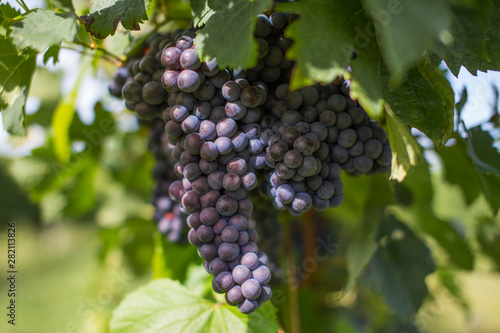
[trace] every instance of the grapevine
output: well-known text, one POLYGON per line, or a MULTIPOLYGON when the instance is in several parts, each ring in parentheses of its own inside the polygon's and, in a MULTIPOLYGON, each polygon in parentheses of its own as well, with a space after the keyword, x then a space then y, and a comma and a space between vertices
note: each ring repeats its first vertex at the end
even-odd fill
POLYGON ((0 210, 8 227, 10 276, 0 284, 8 293, 7 331, 64 332, 80 327, 95 332, 127 333, 150 332, 457 332, 473 326, 478 331, 500 331, 494 318, 479 323, 470 319, 488 313, 495 304, 495 288, 485 283, 484 274, 497 283, 500 266, 498 212, 500 208, 499 98, 495 71, 500 71, 500 2, 496 0, 445 1, 289 0, 177 0, 35 1, 9 0, 0 3, 0 144, 0 210))
POLYGON ((259 47, 259 58, 256 66, 248 70, 219 67, 216 59, 201 61, 195 49, 196 30, 192 29, 152 37, 151 42, 142 58, 129 60, 126 73, 122 68, 117 73, 109 91, 120 97, 119 87, 128 107, 142 120, 153 120, 151 148, 157 160, 153 174, 158 183, 153 195, 159 231, 169 233, 172 240, 179 240, 184 218, 190 229, 187 238, 196 247, 207 271, 213 275, 213 290, 224 294, 228 304, 237 306, 242 313, 251 313, 271 298, 272 292, 268 284, 271 279, 268 256, 259 250, 256 230, 249 225, 254 205, 248 193, 260 186, 262 194, 279 210, 287 210, 293 215, 300 215, 311 209, 324 210, 329 207, 337 207, 343 202, 343 185, 340 178, 342 170, 352 175, 372 174, 390 171, 391 151, 385 131, 349 96, 349 82, 339 77, 330 85, 315 85, 292 91, 287 83, 294 63, 284 56, 293 41, 284 36, 284 29, 295 16, 273 12, 270 16, 260 14, 257 18, 255 37, 259 47), (160 118, 164 120, 166 136, 159 134, 160 118), (169 194, 175 205, 166 196, 165 187, 170 181, 169 194))

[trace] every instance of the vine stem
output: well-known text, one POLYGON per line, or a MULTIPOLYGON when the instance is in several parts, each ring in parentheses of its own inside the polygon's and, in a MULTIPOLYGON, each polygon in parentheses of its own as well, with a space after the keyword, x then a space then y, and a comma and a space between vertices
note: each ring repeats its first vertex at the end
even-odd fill
MULTIPOLYGON (((74 44, 79 45, 85 47, 82 49, 78 49, 74 47, 62 45, 59 47, 62 49, 64 49, 72 51, 77 52, 83 55, 92 55, 87 52, 86 51, 85 45, 76 43, 74 44)), ((101 57, 101 58, 107 61, 108 61, 114 65, 121 66, 122 62, 118 58, 118 62, 116 57, 111 55, 111 58, 105 54, 101 57)))
POLYGON ((120 67, 123 63, 123 59, 122 59, 111 53, 105 49, 99 46, 95 45, 94 46, 81 42, 75 42, 75 44, 80 45, 93 51, 97 51, 95 50, 102 52, 109 57, 113 59, 113 61, 117 63, 120 67))
POLYGON ((16 0, 16 2, 27 12, 25 13, 29 13, 30 11, 30 10, 24 2, 23 0, 16 0))
MULTIPOLYGON (((317 234, 316 226, 316 222, 317 216, 313 210, 310 210, 305 213, 301 219, 301 223, 302 237, 304 246, 305 258, 314 258, 315 244, 315 238, 317 234)), ((317 270, 313 271, 314 272, 309 272, 304 282, 304 286, 311 286, 314 282, 317 270)))
POLYGON ((300 333, 300 312, 298 300, 298 294, 299 282, 296 286, 294 283, 296 275, 295 258, 293 248, 292 246, 293 242, 293 238, 292 229, 289 224, 296 222, 288 218, 288 221, 284 221, 285 237, 284 241, 287 258, 288 273, 291 279, 289 279, 288 288, 290 319, 291 329, 290 333, 300 333))

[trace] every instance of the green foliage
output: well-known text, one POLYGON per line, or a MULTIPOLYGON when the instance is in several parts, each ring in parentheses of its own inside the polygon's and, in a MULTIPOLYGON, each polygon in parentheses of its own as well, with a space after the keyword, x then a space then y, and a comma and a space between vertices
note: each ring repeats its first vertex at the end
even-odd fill
POLYGON ((446 33, 452 20, 447 1, 441 1, 427 0, 416 2, 409 0, 390 2, 380 0, 372 1, 363 0, 367 11, 373 20, 373 25, 367 26, 361 31, 368 34, 374 26, 379 37, 385 62, 391 73, 398 79, 420 59, 425 50, 432 47, 438 39, 450 38, 446 33))
POLYGON ((481 192, 481 183, 478 175, 470 158, 468 157, 465 144, 463 140, 457 138, 457 142, 454 146, 442 148, 439 152, 439 154, 443 162, 444 170, 447 181, 451 183, 460 186, 465 197, 467 204, 471 205, 481 192))
POLYGON ((409 71, 407 76, 401 86, 396 89, 385 92, 386 99, 394 112, 405 125, 416 128, 426 134, 435 144, 439 148, 445 144, 453 131, 453 110, 454 106, 453 91, 449 83, 444 76, 442 72, 431 67, 430 64, 422 63, 415 68, 409 71))
POLYGON ((383 216, 385 209, 393 200, 392 192, 386 179, 381 176, 377 176, 372 178, 369 185, 369 191, 363 211, 364 215, 361 223, 354 238, 350 243, 346 251, 347 268, 349 273, 347 283, 345 288, 345 292, 349 292, 356 284, 357 280, 376 251, 378 247, 375 236, 379 222, 383 216))
POLYGON ((493 148, 494 140, 489 133, 482 130, 480 125, 468 130, 468 141, 467 139, 468 152, 478 172, 483 173, 500 175, 500 155, 494 146, 493 148))
POLYGON ((314 0, 306 2, 303 1, 279 4, 276 9, 296 14, 300 17, 287 28, 286 36, 295 41, 288 52, 288 56, 296 62, 296 71, 290 83, 292 89, 296 89, 316 81, 327 83, 331 82, 339 75, 343 75, 352 57, 354 49, 352 41, 354 36, 353 21, 358 20, 357 16, 362 15, 361 6, 358 1, 351 1, 347 3, 334 2, 326 0, 314 0))
MULTIPOLYGON (((236 68, 241 67, 246 69, 252 67, 256 64, 258 55, 257 48, 257 44, 253 37, 253 33, 257 15, 270 5, 271 0, 237 0, 230 2, 219 0, 208 0, 207 5, 215 11, 208 20, 205 27, 198 31, 195 43, 198 47, 197 51, 202 59, 206 60, 216 57, 218 63, 221 68, 228 67, 236 68)), ((202 9, 197 11, 197 22, 202 22, 210 12, 202 9)), ((204 0, 192 1, 193 3, 197 2, 195 8, 200 8, 203 4, 204 0)))
POLYGON ((477 226, 477 239, 481 249, 493 262, 495 266, 497 271, 500 271, 500 231, 498 227, 498 223, 490 218, 486 217, 481 219, 477 226))
POLYGON ((418 310, 428 292, 425 282, 425 277, 434 271, 435 267, 429 249, 414 234, 407 226, 393 217, 388 217, 381 220, 377 236, 380 246, 370 262, 370 278, 375 287, 379 289, 388 305, 395 312, 404 320, 418 310))
POLYGON ((2 110, 2 117, 5 129, 12 134, 21 135, 25 134, 25 105, 32 76, 35 70, 36 64, 36 60, 31 51, 19 53, 10 39, 0 36, 0 62, 2 65, 0 68, 0 110, 2 110))
POLYGON ((73 13, 60 14, 50 10, 45 10, 37 9, 25 15, 23 20, 17 23, 12 26, 12 37, 18 49, 22 50, 26 48, 30 48, 40 53, 44 52, 48 47, 61 44, 62 41, 72 42, 76 35, 77 31, 76 18, 73 13))
POLYGON ((452 225, 449 221, 438 218, 432 209, 431 205, 434 193, 429 167, 425 162, 419 166, 413 169, 413 173, 407 178, 403 184, 413 196, 413 201, 409 208, 411 212, 422 231, 434 238, 437 242, 447 253, 452 262, 462 268, 469 270, 473 268, 474 262, 474 255, 469 243, 452 225))
POLYGON ((404 126, 388 105, 386 105, 387 135, 391 143, 392 155, 392 162, 391 179, 396 180, 400 182, 403 181, 411 168, 417 165, 422 155, 422 148, 406 126, 404 126))
POLYGON ((95 36, 99 38, 104 38, 115 33, 116 29, 120 22, 126 30, 139 30, 140 28, 139 24, 148 19, 146 11, 147 11, 150 0, 107 0, 105 1, 95 1, 91 2, 90 10, 90 14, 83 19, 87 30, 95 36))
POLYGON ((161 331, 180 332, 274 332, 279 328, 276 323, 273 306, 267 303, 254 313, 248 316, 240 313, 233 307, 213 300, 204 299, 193 293, 179 282, 168 279, 158 279, 128 295, 116 310, 110 324, 112 333, 141 332, 157 332, 161 331))
POLYGON ((195 248, 190 246, 185 246, 185 244, 175 244, 170 242, 160 234, 156 234, 155 239, 155 251, 151 263, 153 271, 153 278, 169 278, 184 282, 187 277, 187 273, 190 267, 190 266, 185 263, 194 263, 201 265, 202 261, 199 257, 195 248))
POLYGON ((190 0, 190 5, 192 9, 193 13, 193 23, 195 28, 197 28, 203 26, 214 13, 215 15, 215 11, 209 7, 208 2, 208 0, 190 0))
MULTIPOLYGON (((185 331, 274 332, 280 328, 292 331, 292 318, 299 318, 304 331, 316 325, 327 331, 417 332, 416 326, 407 317, 417 313, 426 298, 433 301, 425 280, 431 273, 465 311, 471 306, 459 282, 461 272, 473 273, 475 263, 489 259, 492 269, 500 270, 500 228, 497 214, 500 207, 500 156, 497 146, 498 113, 492 119, 494 130, 479 126, 468 129, 461 122, 461 110, 466 105, 467 90, 455 106, 454 91, 446 78, 445 65, 456 77, 462 65, 475 76, 479 71, 500 70, 500 1, 494 0, 381 1, 299 0, 281 4, 268 0, 190 0, 194 25, 197 29, 196 48, 203 60, 216 57, 220 66, 251 68, 257 61, 257 44, 253 35, 257 14, 274 10, 293 14, 284 35, 294 41, 285 57, 295 61, 290 83, 293 89, 316 83, 331 83, 340 74, 350 81, 350 96, 386 129, 393 153, 391 183, 382 174, 372 178, 343 176, 345 201, 340 208, 315 214, 314 222, 324 228, 315 232, 335 235, 338 247, 323 260, 299 282, 297 296, 293 293, 288 270, 303 269, 299 260, 314 258, 314 238, 307 241, 307 226, 301 226, 293 237, 293 251, 279 263, 287 271, 272 300, 250 316, 242 315, 212 291, 211 283, 193 246, 169 243, 150 220, 152 209, 147 202, 151 187, 151 156, 145 153, 146 131, 125 132, 117 123, 125 116, 123 112, 109 113, 101 102, 95 104, 92 123, 84 123, 75 112, 80 80, 90 72, 100 76, 110 74, 109 60, 120 65, 143 49, 141 42, 130 48, 133 35, 143 42, 155 32, 185 27, 190 15, 187 0, 120 0, 92 1, 88 12, 66 0, 52 0, 48 8, 15 10, 10 4, 0 4, 0 106, 4 128, 12 134, 26 135, 26 125, 39 124, 48 140, 28 156, 7 161, 0 169, 0 209, 8 219, 30 219, 43 224, 73 221, 99 227, 101 265, 108 265, 119 257, 138 278, 153 278, 151 283, 128 295, 114 313, 110 332, 185 331), (36 67, 36 54, 43 55, 43 64, 58 62, 60 48, 70 48, 85 54, 74 70, 80 77, 66 95, 61 93, 62 73, 36 67), (447 217, 437 212, 435 190, 444 183, 456 199, 463 197, 466 206, 456 210, 475 214, 473 223, 461 216, 447 217), (424 152, 440 157, 443 168, 432 172, 424 157, 424 152), (41 102, 37 112, 25 115, 26 97, 34 96, 41 102), (435 144, 424 149, 412 133, 415 127, 435 144), (299 299, 300 313, 293 313, 290 304, 299 299), (129 30, 142 28, 143 32, 131 34, 129 30)), ((451 210, 463 203, 453 201, 451 210)))

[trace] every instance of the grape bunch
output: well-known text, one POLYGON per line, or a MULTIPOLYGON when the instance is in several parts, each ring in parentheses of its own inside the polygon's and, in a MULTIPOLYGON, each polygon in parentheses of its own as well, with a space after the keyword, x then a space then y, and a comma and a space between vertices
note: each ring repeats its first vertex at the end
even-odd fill
MULTIPOLYGON (((153 201, 158 228, 172 241, 179 241, 185 226, 189 228, 187 238, 197 249, 207 271, 213 275, 212 285, 215 292, 224 293, 227 303, 237 307, 243 313, 250 313, 271 298, 271 269, 278 272, 277 257, 269 258, 258 246, 257 228, 267 235, 273 233, 270 229, 277 227, 278 214, 262 216, 262 209, 257 209, 253 219, 254 202, 269 201, 277 208, 298 216, 312 208, 320 210, 339 206, 343 199, 342 171, 355 175, 389 171, 391 159, 390 146, 384 131, 349 95, 349 82, 340 77, 328 85, 315 85, 295 91, 290 90, 288 84, 293 63, 284 56, 292 41, 284 36, 284 31, 293 16, 281 13, 258 15, 254 34, 259 48, 259 58, 256 66, 248 70, 220 68, 216 58, 202 62, 196 51, 196 31, 192 29, 151 37, 141 57, 129 60, 124 68, 118 71, 110 91, 124 98, 127 108, 136 112, 138 118, 147 120, 151 127, 149 148, 157 160, 152 173, 157 183, 153 193, 153 201), (258 192, 263 195, 259 201, 254 195, 258 192)), ((273 249, 269 242, 261 242, 263 248, 273 249)))
POLYGON ((152 153, 155 161, 152 171, 152 176, 156 183, 152 193, 151 202, 155 208, 153 219, 157 224, 157 228, 160 233, 165 235, 168 241, 175 243, 183 242, 187 234, 187 227, 185 215, 181 213, 180 205, 171 199, 169 193, 169 187, 176 178, 172 156, 175 147, 167 142, 164 127, 164 122, 160 119, 154 119, 150 124, 148 148, 152 153))
POLYGON ((371 120, 358 103, 349 98, 348 82, 340 78, 331 85, 324 87, 318 85, 307 87, 297 91, 290 91, 287 84, 278 85, 268 102, 270 112, 269 127, 265 129, 262 140, 266 140, 267 150, 260 154, 260 161, 255 162, 255 167, 268 168, 266 181, 268 181, 267 192, 278 209, 287 209, 292 215, 300 215, 313 207, 319 210, 339 206, 343 200, 343 186, 340 176, 342 170, 353 175, 388 171, 391 160, 390 146, 385 132, 375 121, 371 120))

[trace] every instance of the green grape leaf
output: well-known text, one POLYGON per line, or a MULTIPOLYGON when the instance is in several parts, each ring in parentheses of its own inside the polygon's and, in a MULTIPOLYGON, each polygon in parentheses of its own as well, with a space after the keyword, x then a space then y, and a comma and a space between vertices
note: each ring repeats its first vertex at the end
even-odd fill
POLYGON ((179 282, 168 279, 157 279, 127 295, 123 301, 114 312, 110 324, 110 333, 125 333, 139 332, 146 333, 167 332, 171 333, 182 332, 196 333, 201 332, 252 332, 267 333, 275 332, 280 328, 276 323, 276 309, 268 302, 253 313, 249 315, 242 314, 234 307, 211 300, 205 299, 193 293, 179 282))
POLYGON ((459 280, 457 278, 457 274, 455 273, 461 272, 448 267, 441 267, 437 270, 437 274, 441 283, 450 293, 454 297, 454 301, 461 306, 464 311, 468 314, 470 313, 469 310, 470 310, 468 301, 462 291, 462 287, 459 280))
POLYGON ((404 224, 392 217, 382 219, 378 232, 379 247, 370 263, 370 280, 375 288, 381 292, 384 299, 390 308, 405 320, 412 314, 417 312, 428 292, 425 282, 425 277, 436 269, 430 251, 424 243, 404 224))
POLYGON ((463 269, 468 270, 472 270, 474 266, 474 255, 468 243, 449 222, 438 218, 430 211, 430 208, 418 207, 419 212, 417 213, 419 225, 421 229, 435 239, 438 243, 448 254, 454 263, 463 269))
MULTIPOLYGON (((452 27, 452 32, 455 42, 450 48, 438 47, 435 52, 444 59, 453 74, 457 76, 462 65, 473 75, 477 75, 478 71, 487 72, 487 70, 500 70, 500 37, 498 33, 500 32, 500 14, 498 10, 492 10, 492 2, 487 0, 480 0, 475 2, 472 6, 465 8, 454 9, 456 18, 452 27)), ((499 5, 498 1, 493 1, 493 8, 497 9, 499 5)))
POLYGON ((468 205, 471 205, 479 195, 481 191, 481 181, 472 162, 467 154, 467 148, 464 141, 460 138, 456 138, 457 142, 454 146, 444 148, 438 151, 443 163, 445 176, 447 181, 460 187, 468 205))
POLYGON ((493 174, 480 174, 480 176, 483 188, 483 192, 492 210, 493 215, 496 215, 500 208, 500 176, 493 174))
POLYGON ((15 21, 11 20, 21 15, 20 11, 15 9, 8 3, 0 3, 0 36, 5 36, 5 38, 10 30, 9 28, 15 21))
POLYGON ((25 122, 25 105, 27 98, 27 87, 22 87, 18 95, 10 107, 4 108, 2 111, 2 119, 4 128, 10 133, 16 135, 26 135, 25 122))
POLYGON ((432 209, 432 205, 434 191, 428 164, 424 162, 414 168, 412 174, 406 178, 403 184, 412 194, 414 199, 411 208, 412 214, 421 230, 431 236, 446 252, 452 262, 463 269, 470 270, 474 268, 474 254, 468 242, 457 230, 450 222, 436 217, 432 209))
POLYGON ((140 30, 139 24, 148 19, 147 12, 150 0, 103 0, 101 1, 95 1, 91 2, 89 14, 81 17, 84 22, 87 29, 91 34, 101 39, 114 34, 120 21, 126 30, 140 30))
POLYGON ((356 49, 357 57, 353 62, 352 71, 348 76, 351 81, 350 90, 350 97, 358 101, 365 111, 374 119, 380 119, 383 114, 384 95, 383 94, 383 85, 388 80, 383 80, 382 76, 386 74, 381 71, 381 57, 378 43, 373 38, 368 46, 356 49))
POLYGON ((477 126, 467 130, 468 135, 467 142, 469 156, 470 156, 478 172, 492 174, 500 175, 500 154, 497 149, 493 146, 494 140, 488 132, 482 130, 480 126, 477 126))
POLYGON ((500 71, 500 36, 493 36, 484 41, 484 47, 486 51, 486 56, 482 57, 476 56, 462 50, 462 53, 453 55, 450 51, 440 55, 442 56, 451 72, 457 77, 462 66, 466 68, 472 75, 477 75, 479 71, 484 72, 491 70, 500 71))
POLYGON ((465 66, 471 73, 476 74, 478 69, 485 70, 489 67, 484 65, 489 61, 485 46, 485 32, 488 28, 488 13, 491 9, 491 3, 487 0, 479 0, 475 6, 459 7, 453 7, 454 18, 450 31, 453 36, 453 44, 448 46, 438 45, 434 51, 438 56, 444 59, 450 70, 457 77, 461 66, 465 66))
POLYGON ((54 45, 58 45, 63 41, 67 41, 72 42, 77 32, 76 16, 72 13, 59 14, 51 10, 45 10, 37 9, 27 14, 23 20, 17 23, 12 26, 12 37, 18 49, 21 50, 28 47, 40 53, 44 52, 47 48, 54 45))
POLYGON ((131 45, 132 37, 129 31, 122 31, 120 30, 112 36, 108 37, 104 42, 106 49, 111 53, 118 57, 122 56, 125 52, 131 45))
POLYGON ((195 41, 199 55, 203 60, 207 60, 216 57, 218 63, 221 68, 227 67, 236 68, 240 67, 245 68, 253 67, 256 63, 258 57, 257 44, 253 37, 253 33, 258 14, 271 4, 271 0, 236 0, 229 2, 218 0, 210 0, 208 3, 210 7, 216 11, 208 20, 204 28, 198 31, 195 41))
POLYGON ((59 45, 55 45, 50 47, 49 47, 43 56, 43 62, 46 66, 49 61, 51 57, 54 66, 58 61, 59 63, 59 55, 60 47, 59 45))
POLYGON ((153 278, 169 278, 184 282, 189 266, 185 263, 193 262, 201 265, 202 261, 199 257, 195 248, 191 246, 186 246, 168 241, 164 235, 157 233, 155 236, 155 251, 152 260, 152 264, 153 278))
POLYGON ((303 77, 323 83, 331 83, 337 76, 346 74, 346 69, 351 60, 354 49, 355 30, 352 22, 358 15, 362 15, 361 5, 356 1, 311 0, 286 3, 280 3, 276 6, 276 10, 298 14, 298 18, 290 24, 285 33, 286 37, 291 38, 294 42, 287 52, 287 57, 296 61, 295 68, 301 75, 292 74, 290 85, 292 89, 297 89, 310 83, 299 78, 303 77))
POLYGON ((390 90, 386 92, 386 99, 394 112, 404 124, 418 129, 421 131, 435 143, 438 148, 445 144, 453 130, 454 94, 450 84, 441 72, 433 68, 428 63, 420 63, 417 68, 410 69, 407 77, 402 84, 395 89, 390 90))
POLYGON ((190 0, 190 5, 192 9, 193 15, 193 19, 194 27, 197 28, 203 26, 215 12, 215 11, 208 6, 208 0, 190 0))
POLYGON ((36 65, 36 57, 30 52, 19 53, 13 44, 11 39, 0 37, 0 50, 2 50, 0 57, 0 111, 2 111, 2 116, 4 128, 11 134, 22 135, 26 133, 24 126, 25 120, 25 104, 32 77, 35 71, 36 65))
POLYGON ((495 266, 497 271, 500 271, 500 228, 497 222, 491 218, 481 218, 479 222, 476 227, 476 232, 477 238, 481 251, 487 255, 493 262, 495 266))
POLYGON ((346 250, 346 259, 348 274, 348 280, 342 295, 347 294, 352 288, 377 249, 377 244, 374 237, 379 221, 382 217, 386 207, 393 202, 393 198, 392 191, 385 176, 383 175, 377 175, 370 180, 369 193, 363 211, 364 212, 362 222, 358 229, 355 237, 349 244, 346 250))
POLYGON ((392 153, 391 180, 403 181, 412 166, 416 166, 422 155, 422 148, 411 133, 408 127, 403 124, 399 118, 395 115, 390 106, 386 104, 387 134, 391 147, 392 153))
POLYGON ((382 54, 391 74, 398 79, 402 78, 405 71, 411 67, 422 55, 427 48, 433 47, 436 41, 448 36, 452 18, 452 13, 446 1, 427 0, 417 1, 406 0, 390 2, 383 0, 363 0, 366 7, 365 11, 375 20, 375 27, 380 39, 382 54))

